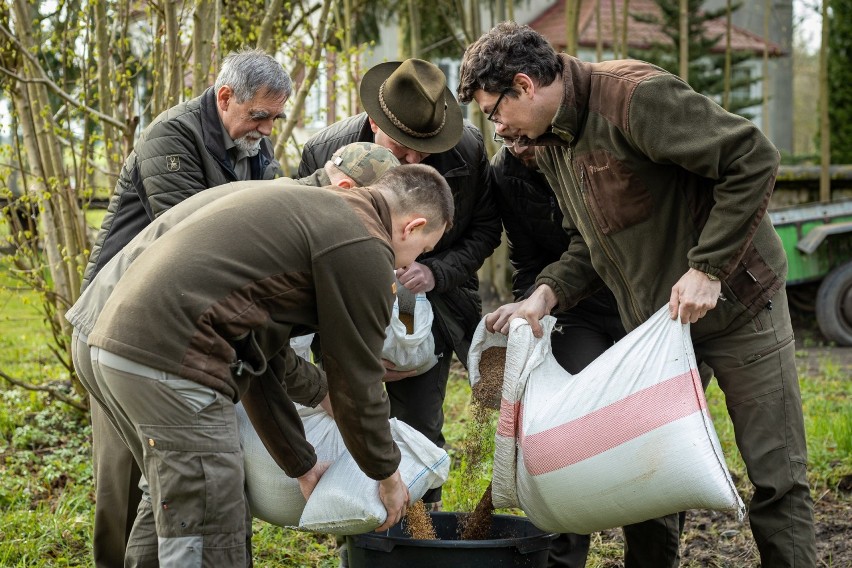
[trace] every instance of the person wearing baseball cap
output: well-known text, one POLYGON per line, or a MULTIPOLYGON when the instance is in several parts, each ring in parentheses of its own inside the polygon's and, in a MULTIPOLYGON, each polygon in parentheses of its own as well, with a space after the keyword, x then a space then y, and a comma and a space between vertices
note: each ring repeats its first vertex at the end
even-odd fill
MULTIPOLYGON (((359 88, 361 103, 366 111, 322 129, 305 143, 298 172, 300 176, 308 175, 330 160, 338 148, 354 142, 373 142, 387 148, 401 163, 422 163, 433 167, 448 181, 455 204, 454 223, 433 250, 420 256, 409 265, 397 270, 397 277, 404 287, 413 293, 426 292, 435 316, 432 330, 440 362, 423 374, 416 376, 388 369, 385 384, 391 404, 391 414, 414 427, 439 446, 443 445, 443 401, 453 352, 464 365, 473 333, 481 317, 481 303, 476 272, 500 242, 501 224, 493 197, 493 176, 480 130, 463 120, 462 112, 440 67, 418 58, 402 61, 381 63, 366 71, 359 88)), ((440 506, 441 492, 439 488, 424 496, 424 501, 435 510, 440 506)))
MULTIPOLYGON (((198 209, 232 193, 270 186, 279 187, 283 190, 295 184, 322 187, 334 186, 349 189, 373 184, 381 175, 400 163, 385 147, 370 143, 357 143, 342 147, 333 159, 311 175, 297 180, 286 178, 256 182, 242 181, 207 189, 171 208, 145 229, 105 264, 93 279, 97 289, 80 301, 70 316, 73 320, 72 351, 76 373, 83 383, 93 384, 94 379, 91 367, 87 336, 92 330, 102 307, 121 276, 135 258, 165 232, 198 209)), ((99 403, 95 400, 92 409, 97 415, 98 432, 93 441, 93 456, 109 456, 109 460, 101 458, 99 471, 113 473, 116 480, 105 475, 102 489, 108 487, 112 490, 97 493, 102 508, 101 520, 108 519, 115 525, 106 527, 112 530, 116 527, 133 526, 141 493, 137 485, 141 473, 130 451, 114 427, 105 417, 99 403)), ((126 551, 124 539, 129 537, 129 530, 122 532, 121 542, 114 543, 112 555, 116 563, 124 563, 121 559, 128 553, 132 558, 156 555, 156 550, 137 547, 131 551, 126 551)), ((95 526, 96 535, 105 536, 97 531, 105 532, 104 523, 95 526)), ((103 560, 104 552, 95 554, 103 560)), ((323 406, 330 410, 330 406, 324 401, 323 406)))

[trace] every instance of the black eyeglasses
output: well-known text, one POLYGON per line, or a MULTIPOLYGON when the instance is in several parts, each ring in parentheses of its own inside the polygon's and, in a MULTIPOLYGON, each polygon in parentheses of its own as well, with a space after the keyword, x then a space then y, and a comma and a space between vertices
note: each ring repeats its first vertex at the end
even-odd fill
POLYGON ((519 138, 509 138, 500 136, 495 132, 492 138, 496 143, 501 144, 505 146, 510 147, 514 146, 517 142, 519 138))
POLYGON ((499 120, 495 119, 494 116, 498 108, 500 103, 506 94, 512 90, 511 87, 503 90, 500 94, 491 111, 487 116, 487 120, 496 123, 500 123, 499 120))

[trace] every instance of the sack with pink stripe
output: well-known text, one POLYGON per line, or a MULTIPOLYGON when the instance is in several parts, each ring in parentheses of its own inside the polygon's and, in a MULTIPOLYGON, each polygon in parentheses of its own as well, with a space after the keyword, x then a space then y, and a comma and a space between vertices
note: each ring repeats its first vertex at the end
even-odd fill
MULTIPOLYGON (((587 533, 625 525, 689 509, 736 510, 741 520, 745 509, 730 476, 706 405, 688 327, 670 319, 666 306, 574 376, 560 367, 551 353, 549 336, 557 320, 549 315, 543 319, 544 337, 536 340, 526 320, 512 320, 508 338, 501 406, 494 459, 493 500, 496 507, 521 507, 535 525, 545 531, 587 533)), ((471 384, 477 381, 479 353, 502 340, 486 331, 481 321, 470 353, 471 384)))

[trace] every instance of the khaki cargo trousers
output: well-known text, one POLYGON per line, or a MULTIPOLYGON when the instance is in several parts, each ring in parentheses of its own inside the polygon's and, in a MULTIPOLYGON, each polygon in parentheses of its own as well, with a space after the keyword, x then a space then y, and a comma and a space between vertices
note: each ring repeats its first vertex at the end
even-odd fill
POLYGON ((127 546, 124 566, 128 567, 173 566, 192 568, 206 566, 250 566, 250 536, 251 518, 244 495, 244 469, 233 402, 210 388, 136 363, 95 347, 90 352, 94 385, 87 386, 129 449, 143 474, 140 484, 143 493, 127 546))

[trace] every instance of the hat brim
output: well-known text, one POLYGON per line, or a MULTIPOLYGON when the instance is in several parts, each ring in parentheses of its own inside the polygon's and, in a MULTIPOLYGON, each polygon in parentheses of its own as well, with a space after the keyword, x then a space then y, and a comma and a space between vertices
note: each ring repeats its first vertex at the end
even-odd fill
POLYGON ((361 82, 359 92, 362 106, 370 117, 382 131, 398 143, 418 152, 433 154, 439 153, 449 150, 458 144, 461 138, 463 127, 463 118, 461 109, 452 92, 449 88, 445 88, 445 93, 447 104, 447 115, 445 124, 440 133, 430 138, 420 138, 407 134, 396 127, 384 113, 379 103, 378 93, 381 86, 388 77, 400 66, 403 62, 387 62, 376 65, 366 72, 361 82))

